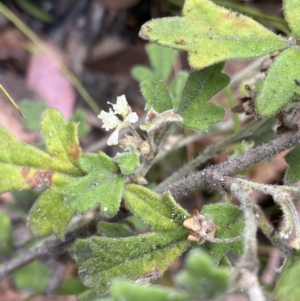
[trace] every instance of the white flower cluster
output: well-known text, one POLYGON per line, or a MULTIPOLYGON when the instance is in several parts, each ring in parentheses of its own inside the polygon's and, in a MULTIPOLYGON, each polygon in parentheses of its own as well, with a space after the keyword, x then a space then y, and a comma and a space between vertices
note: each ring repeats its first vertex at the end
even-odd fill
POLYGON ((114 110, 110 109, 108 113, 102 110, 98 116, 98 118, 102 120, 103 124, 103 128, 107 131, 111 129, 115 129, 111 136, 109 138, 107 142, 108 145, 117 145, 119 137, 119 131, 123 128, 127 127, 134 123, 138 122, 138 117, 136 113, 132 112, 131 108, 128 104, 125 95, 117 97, 116 104, 112 104, 114 110), (124 120, 120 120, 115 114, 121 115, 124 120))

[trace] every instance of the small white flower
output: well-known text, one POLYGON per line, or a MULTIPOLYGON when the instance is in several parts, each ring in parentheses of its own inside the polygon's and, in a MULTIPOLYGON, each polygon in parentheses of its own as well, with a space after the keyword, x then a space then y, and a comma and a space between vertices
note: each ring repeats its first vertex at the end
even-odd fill
POLYGON ((129 127, 132 123, 136 123, 139 119, 137 114, 131 111, 131 107, 128 104, 125 95, 117 97, 117 104, 112 104, 114 112, 110 108, 109 112, 101 111, 97 118, 102 119, 103 125, 102 127, 107 131, 112 130, 110 129, 115 129, 109 138, 107 142, 108 145, 117 145, 119 137, 119 132, 122 128, 129 127), (123 117, 123 121, 118 118, 116 115, 117 113, 123 117))
POLYGON ((120 124, 120 120, 115 116, 111 109, 110 108, 109 112, 106 112, 102 110, 98 116, 99 119, 102 119, 103 125, 102 127, 105 128, 106 131, 108 131, 115 128, 120 124))
POLYGON ((127 101, 125 95, 122 95, 118 97, 117 98, 116 104, 112 104, 114 111, 115 114, 120 114, 124 119, 131 111, 131 110, 130 106, 129 106, 127 101))

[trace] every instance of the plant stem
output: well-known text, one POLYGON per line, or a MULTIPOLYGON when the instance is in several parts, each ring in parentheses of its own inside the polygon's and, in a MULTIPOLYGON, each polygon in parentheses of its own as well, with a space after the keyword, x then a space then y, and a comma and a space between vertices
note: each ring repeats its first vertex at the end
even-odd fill
POLYGON ((254 205, 253 209, 254 209, 257 222, 260 229, 271 242, 272 244, 284 253, 288 257, 296 255, 296 249, 295 249, 291 247, 286 243, 268 220, 264 213, 260 207, 256 205, 254 205))
POLYGON ((194 169, 198 166, 204 163, 211 158, 217 153, 224 149, 228 145, 235 143, 241 140, 249 138, 262 126, 270 120, 268 119, 264 119, 260 120, 254 121, 252 123, 225 139, 214 145, 209 146, 194 159, 180 169, 171 176, 159 184, 154 190, 158 192, 164 191, 164 188, 185 176, 189 172, 194 169))
POLYGON ((300 131, 296 131, 294 132, 290 132, 283 134, 266 144, 250 150, 245 153, 218 165, 208 167, 203 170, 185 178, 179 180, 173 184, 155 189, 156 192, 160 193, 168 191, 177 199, 186 195, 197 189, 205 187, 216 190, 223 191, 223 185, 224 177, 228 175, 234 174, 262 161, 270 158, 285 150, 293 148, 299 143, 300 137, 300 131))
POLYGON ((231 192, 238 198, 241 204, 241 208, 244 213, 245 224, 243 236, 244 236, 244 249, 243 254, 235 268, 235 281, 238 286, 243 289, 247 289, 249 297, 251 301, 264 301, 265 299, 263 292, 259 284, 258 277, 257 273, 258 273, 257 244, 256 236, 257 228, 255 215, 253 209, 254 200, 250 196, 252 190, 250 186, 245 183, 238 182, 238 179, 232 179, 230 187, 231 192))

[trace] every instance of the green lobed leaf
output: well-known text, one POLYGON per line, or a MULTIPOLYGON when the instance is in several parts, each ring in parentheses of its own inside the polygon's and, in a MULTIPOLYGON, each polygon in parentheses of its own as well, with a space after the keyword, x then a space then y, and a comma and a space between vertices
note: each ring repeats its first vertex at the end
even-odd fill
POLYGON ((146 80, 150 80, 159 81, 159 80, 166 81, 169 77, 172 71, 174 61, 177 55, 177 51, 169 48, 160 46, 155 44, 148 44, 146 47, 146 51, 152 67, 152 70, 145 66, 138 65, 133 68, 131 72, 133 78, 139 82, 146 80))
POLYGON ((140 164, 139 157, 136 153, 130 152, 125 152, 123 153, 118 153, 113 159, 113 160, 119 167, 122 173, 122 174, 127 175, 131 174, 140 164))
POLYGON ((286 22, 287 21, 290 28, 295 38, 298 40, 300 39, 300 4, 298 0, 284 0, 283 3, 283 9, 286 22))
POLYGON ((296 146, 292 151, 288 153, 285 157, 286 162, 289 164, 289 167, 286 172, 284 178, 284 183, 288 185, 290 185, 294 184, 300 180, 300 146, 296 146))
POLYGON ((275 60, 271 67, 268 69, 266 77, 261 86, 256 99, 256 107, 259 114, 264 117, 271 116, 275 114, 293 99, 294 95, 300 95, 300 85, 296 84, 300 77, 300 52, 298 48, 292 47, 280 54, 275 60))
MULTIPOLYGON (((11 166, 22 167, 22 171, 26 174, 30 172, 30 167, 49 171, 52 175, 55 172, 65 173, 71 176, 78 176, 82 174, 76 162, 81 154, 81 149, 77 138, 76 129, 76 124, 66 122, 61 114, 56 109, 49 109, 44 114, 42 120, 42 134, 45 140, 49 154, 46 153, 32 146, 26 144, 20 141, 11 134, 4 127, 0 127, 0 170, 3 175, 2 168, 8 168, 5 166, 11 166)), ((18 187, 12 184, 14 188, 8 187, 4 189, 2 182, 6 178, 0 179, 0 193, 13 189, 28 189, 28 185, 25 187, 18 187)), ((37 181, 31 189, 42 186, 42 184, 37 181)), ((24 178, 24 175, 20 174, 19 173, 18 178, 24 178)), ((14 179, 23 183, 21 179, 14 179)))
POLYGON ((132 283, 121 280, 115 280, 112 286, 111 297, 116 301, 120 300, 125 301, 139 300, 148 301, 184 301, 188 300, 188 295, 177 290, 170 288, 152 285, 151 287, 147 286, 136 285, 132 283))
MULTIPOLYGON (((243 213, 238 207, 229 204, 223 203, 219 203, 217 204, 212 204, 204 206, 201 212, 207 216, 212 218, 214 223, 220 228, 216 233, 215 238, 233 238, 242 235, 244 226, 243 213)), ((243 250, 243 244, 241 240, 237 242, 227 243, 216 243, 206 242, 203 247, 211 257, 215 264, 219 264, 221 260, 226 254, 228 250, 232 250, 236 255, 242 254, 243 250)))
POLYGON ((220 121, 224 118, 225 112, 222 106, 212 103, 207 103, 215 94, 228 85, 229 81, 229 77, 221 72, 225 64, 221 63, 216 65, 191 73, 188 78, 183 91, 181 101, 179 107, 178 112, 183 119, 183 125, 186 127, 197 130, 206 131, 209 125, 220 121))
POLYGON ((198 250, 191 251, 188 256, 185 264, 186 266, 184 270, 179 273, 176 277, 177 282, 187 290, 192 298, 193 299, 214 300, 220 294, 225 292, 229 286, 230 270, 225 268, 216 267, 209 256, 205 252, 198 250))
POLYGON ((208 0, 186 0, 183 8, 182 17, 171 17, 151 20, 143 25, 140 31, 139 35, 143 38, 165 46, 181 50, 188 51, 188 58, 190 66, 195 69, 200 69, 222 61, 234 59, 250 59, 270 53, 277 50, 281 50, 288 47, 288 41, 281 37, 276 35, 252 19, 243 15, 221 7, 208 0))
POLYGON ((77 241, 74 248, 74 256, 80 266, 79 269, 79 275, 85 285, 89 287, 93 287, 96 291, 102 294, 108 291, 113 278, 120 277, 142 283, 153 281, 161 275, 168 267, 190 244, 187 240, 188 232, 182 225, 186 212, 167 194, 160 196, 156 194, 144 187, 133 184, 127 185, 124 193, 124 197, 130 209, 139 217, 156 231, 136 236, 121 238, 116 238, 94 237, 87 239, 77 241))
POLYGON ((79 158, 81 155, 81 151, 77 134, 77 124, 73 122, 69 123, 65 120, 60 112, 54 109, 49 109, 44 114, 42 118, 41 127, 42 134, 44 138, 47 149, 52 158, 55 158, 59 164, 64 165, 65 170, 69 175, 71 169, 74 169, 73 173, 76 175, 80 175, 83 173, 78 171, 77 163, 79 158))
POLYGON ((113 278, 120 277, 131 280, 136 280, 142 282, 152 275, 155 277, 159 277, 189 245, 184 232, 171 231, 163 233, 149 233, 131 237, 121 238, 113 238, 95 237, 83 240, 80 240, 75 243, 75 257, 81 264, 79 268, 79 275, 85 286, 92 287, 98 292, 102 294, 108 291, 113 278))
POLYGON ((38 201, 31 210, 29 218, 30 220, 29 224, 36 235, 46 235, 53 231, 61 237, 62 237, 68 222, 73 214, 73 210, 68 209, 64 204, 62 198, 61 190, 67 184, 77 177, 83 174, 77 163, 78 159, 81 154, 81 150, 77 136, 77 125, 74 123, 67 123, 60 112, 54 109, 49 109, 42 115, 42 126, 41 130, 49 154, 22 142, 17 139, 4 128, 0 126, 0 173, 4 175, 0 180, 0 193, 15 189, 26 189, 47 188, 40 196, 38 201))
POLYGON ((182 229, 183 222, 189 215, 184 209, 175 202, 170 193, 167 192, 160 196, 149 189, 142 186, 133 184, 130 184, 126 186, 124 193, 124 198, 129 208, 136 216, 140 218, 149 226, 156 231, 166 231, 182 229))
POLYGON ((3 255, 8 254, 12 251, 13 245, 13 231, 10 219, 8 215, 4 212, 0 212, 0 230, 1 228, 0 235, 0 259, 3 255))
POLYGON ((119 167, 110 157, 100 151, 98 154, 83 154, 79 160, 79 164, 81 168, 87 174, 83 177, 79 178, 74 182, 65 187, 64 192, 64 202, 71 208, 75 210, 79 213, 84 213, 91 209, 95 205, 100 205, 100 210, 101 214, 108 217, 116 214, 119 208, 121 202, 124 179, 120 173, 119 167))
POLYGON ((172 101, 168 90, 165 85, 162 81, 156 82, 155 82, 151 80, 149 80, 142 82, 140 86, 141 90, 141 91, 146 101, 146 110, 150 110, 151 108, 157 112, 160 113, 172 109, 173 107, 172 101))

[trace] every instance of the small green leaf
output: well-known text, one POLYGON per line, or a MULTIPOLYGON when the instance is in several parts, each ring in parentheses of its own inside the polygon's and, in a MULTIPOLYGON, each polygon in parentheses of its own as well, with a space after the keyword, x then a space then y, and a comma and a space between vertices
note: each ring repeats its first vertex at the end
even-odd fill
POLYGON ((285 264, 282 272, 277 282, 276 286, 274 290, 274 294, 275 300, 280 301, 297 301, 299 300, 300 292, 299 280, 300 274, 300 263, 299 258, 288 258, 285 264))
POLYGON ((44 292, 48 285, 50 280, 50 277, 51 273, 49 269, 40 263, 36 261, 35 261, 19 269, 14 273, 14 277, 16 285, 19 290, 29 290, 33 293, 39 293, 44 292))
POLYGON ((142 282, 152 275, 155 279, 159 277, 190 244, 186 239, 186 235, 172 231, 163 233, 149 233, 131 237, 121 238, 113 238, 95 237, 84 240, 77 241, 75 245, 75 258, 83 262, 79 268, 79 275, 85 286, 92 287, 98 292, 102 294, 108 291, 113 278, 119 277, 142 282))
POLYGON ((0 235, 0 258, 4 255, 10 253, 12 249, 13 245, 13 230, 11 224, 10 218, 9 217, 6 213, 2 212, 0 212, 0 230, 1 228, 0 235))
POLYGON ((152 285, 151 287, 147 286, 142 286, 121 280, 117 280, 113 283, 111 295, 114 300, 130 301, 134 300, 153 301, 153 300, 158 301, 185 301, 189 299, 187 294, 183 293, 171 288, 164 287, 152 285))
POLYGON ((179 228, 177 227, 183 228, 182 226, 183 222, 189 215, 184 209, 175 202, 170 193, 165 193, 161 196, 146 188, 142 186, 133 184, 126 185, 126 188, 124 194, 124 198, 128 205, 130 210, 138 217, 142 219, 146 224, 156 231, 162 231, 175 230, 179 228))
POLYGON ((171 196, 167 194, 160 196, 156 194, 144 187, 133 184, 126 185, 124 197, 130 209, 156 231, 136 236, 121 238, 116 238, 94 237, 88 239, 76 241, 74 249, 74 256, 80 265, 79 270, 79 275, 85 285, 89 287, 93 287, 96 291, 102 294, 108 291, 113 278, 120 277, 135 281, 139 283, 151 282, 158 278, 189 245, 187 238, 188 234, 186 229, 182 225, 186 213, 179 205, 175 203, 171 196))
POLYGON ((288 153, 285 157, 286 162, 289 164, 289 167, 286 172, 284 178, 284 183, 288 185, 290 185, 294 184, 300 180, 300 146, 296 146, 292 151, 288 153))
POLYGON ((174 61, 178 53, 178 52, 172 49, 165 47, 160 46, 156 44, 149 44, 146 46, 146 50, 150 61, 154 71, 157 76, 156 80, 161 80, 166 81, 169 77, 172 70, 174 61))
POLYGON ((182 71, 174 78, 170 84, 169 89, 170 95, 172 100, 174 112, 178 110, 181 99, 182 93, 185 85, 188 78, 189 74, 188 72, 184 72, 182 71))
POLYGON ((256 99, 256 107, 259 114, 265 117, 271 116, 275 114, 293 99, 294 95, 300 95, 300 86, 296 83, 300 78, 300 51, 296 47, 292 47, 280 54, 275 60, 272 66, 268 70, 266 77, 261 86, 256 99))
MULTIPOLYGON (((223 203, 217 204, 212 204, 204 206, 201 213, 206 214, 204 215, 212 218, 215 225, 217 225, 220 229, 216 233, 215 238, 233 238, 241 235, 243 231, 244 225, 243 216, 243 212, 237 207, 229 204, 223 203)), ((237 242, 227 243, 216 243, 206 242, 203 246, 204 248, 211 257, 215 264, 219 264, 222 258, 226 255, 227 251, 231 249, 236 255, 242 254, 243 248, 243 244, 241 240, 237 242)))
POLYGON ((224 117, 225 113, 222 107, 213 103, 207 103, 215 94, 228 85, 229 81, 229 77, 221 72, 225 64, 221 63, 195 72, 192 72, 188 78, 184 88, 178 112, 183 119, 183 125, 186 127, 197 130, 206 131, 209 125, 221 121, 224 117))
POLYGON ((155 80, 156 78, 156 77, 152 70, 149 68, 145 66, 140 65, 136 65, 132 68, 131 73, 132 77, 138 82, 140 83, 146 80, 155 80))
POLYGON ((169 48, 160 46, 155 44, 148 44, 146 47, 146 51, 152 67, 152 70, 147 67, 138 65, 133 68, 131 72, 133 78, 139 82, 146 80, 161 81, 159 80, 166 81, 169 77, 173 67, 173 63, 177 55, 177 51, 169 48))
POLYGON ((171 17, 152 20, 143 25, 140 32, 140 36, 145 39, 155 42, 162 45, 181 50, 188 51, 188 58, 190 66, 195 69, 200 69, 219 62, 232 59, 250 59, 270 53, 277 50, 281 50, 288 47, 288 41, 281 37, 276 35, 259 24, 250 18, 243 15, 221 7, 208 0, 186 0, 183 9, 183 17, 171 17))
POLYGON ((124 152, 126 153, 121 153, 116 155, 113 159, 113 160, 119 167, 122 173, 122 174, 127 175, 131 174, 140 164, 139 157, 136 153, 132 153, 124 152))
POLYGON ((81 150, 78 139, 77 134, 77 126, 75 122, 67 123, 60 112, 54 109, 49 109, 44 114, 42 118, 41 126, 41 130, 44 138, 47 149, 52 158, 55 158, 61 165, 65 166, 66 171, 69 175, 72 168, 75 175, 81 175, 82 173, 78 171, 77 162, 81 154, 81 150), (75 164, 76 168, 73 168, 75 164))
POLYGON ((32 207, 29 213, 28 223, 31 230, 35 236, 42 236, 49 233, 55 233, 59 238, 63 238, 65 233, 66 228, 74 214, 74 210, 70 209, 64 204, 63 199, 63 193, 64 187, 59 188, 49 188, 43 193, 41 195, 32 207))
POLYGON ((87 175, 81 178, 65 187, 64 192, 64 202, 71 208, 80 213, 84 213, 91 209, 95 205, 100 205, 100 211, 103 216, 112 216, 116 214, 119 209, 122 196, 123 184, 124 180, 116 163, 108 156, 101 152, 97 154, 83 154, 79 160, 79 164, 81 168, 87 175))
POLYGON ((216 267, 209 256, 205 252, 197 250, 190 252, 186 260, 186 268, 181 272, 177 275, 176 279, 178 283, 186 288, 190 295, 190 299, 213 300, 220 294, 223 293, 227 290, 229 284, 230 270, 224 268, 216 267))
POLYGON ((40 119, 43 112, 44 111, 45 111, 47 107, 45 103, 43 102, 35 102, 25 99, 19 103, 19 107, 26 117, 26 118, 22 119, 22 122, 25 128, 32 131, 39 131, 40 127, 40 119))
POLYGON ((285 20, 287 21, 290 28, 295 38, 298 40, 300 39, 300 4, 298 0, 284 0, 283 3, 284 12, 285 20))
POLYGON ((146 110, 150 110, 151 108, 157 112, 160 113, 172 109, 173 107, 172 101, 168 90, 165 85, 162 81, 158 82, 150 81, 152 80, 148 80, 143 82, 142 82, 140 86, 142 94, 146 100, 146 110))

